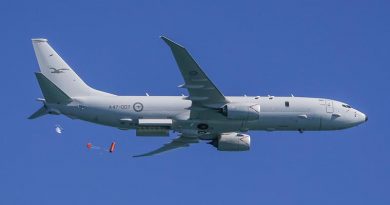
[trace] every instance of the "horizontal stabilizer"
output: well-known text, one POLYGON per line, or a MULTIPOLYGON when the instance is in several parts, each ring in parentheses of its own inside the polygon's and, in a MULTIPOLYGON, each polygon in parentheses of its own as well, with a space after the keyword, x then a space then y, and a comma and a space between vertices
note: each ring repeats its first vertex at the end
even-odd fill
POLYGON ((29 117, 27 118, 30 119, 35 119, 44 115, 48 114, 48 113, 47 109, 43 106, 41 108, 34 113, 29 117))

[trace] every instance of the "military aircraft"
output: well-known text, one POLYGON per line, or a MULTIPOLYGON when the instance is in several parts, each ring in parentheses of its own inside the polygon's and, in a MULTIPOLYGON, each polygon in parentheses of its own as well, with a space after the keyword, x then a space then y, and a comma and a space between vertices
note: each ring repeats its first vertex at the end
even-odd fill
POLYGON ((45 99, 37 99, 43 103, 43 107, 30 116, 29 120, 48 114, 58 115, 62 114, 71 118, 83 120, 124 130, 135 129, 137 136, 168 136, 171 130, 179 134, 177 138, 155 150, 134 157, 149 156, 181 147, 186 147, 201 140, 206 140, 220 151, 245 151, 250 149, 250 136, 246 133, 251 130, 280 131, 312 131, 337 130, 353 127, 368 120, 366 115, 345 103, 330 99, 301 97, 251 96, 224 96, 207 76, 184 47, 165 37, 160 37, 170 48, 185 82, 178 87, 188 89, 188 96, 119 96, 94 89, 87 85, 74 71, 56 52, 49 44, 47 39, 32 39, 33 46, 40 69, 35 74, 43 95, 45 99))

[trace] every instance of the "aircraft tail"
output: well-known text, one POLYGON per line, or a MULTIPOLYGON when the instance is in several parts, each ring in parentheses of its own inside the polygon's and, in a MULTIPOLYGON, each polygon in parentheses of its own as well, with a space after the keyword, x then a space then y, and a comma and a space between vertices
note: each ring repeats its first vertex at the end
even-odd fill
POLYGON ((59 111, 48 109, 46 103, 50 103, 59 105, 62 104, 67 104, 73 101, 72 100, 72 99, 41 73, 35 73, 38 82, 45 99, 38 99, 38 100, 43 102, 44 105, 37 111, 31 115, 28 119, 34 119, 42 116, 48 114, 59 114, 59 111))
POLYGON ((46 102, 65 102, 70 99, 74 97, 85 96, 108 95, 113 95, 111 94, 96 90, 88 86, 73 70, 56 52, 49 44, 47 39, 32 39, 32 42, 36 56, 40 69, 40 73, 36 73, 39 84, 46 99, 46 102))
POLYGON ((71 97, 70 97, 60 89, 53 83, 41 73, 35 73, 36 77, 40 87, 45 99, 45 102, 59 104, 66 104, 72 101, 71 97))

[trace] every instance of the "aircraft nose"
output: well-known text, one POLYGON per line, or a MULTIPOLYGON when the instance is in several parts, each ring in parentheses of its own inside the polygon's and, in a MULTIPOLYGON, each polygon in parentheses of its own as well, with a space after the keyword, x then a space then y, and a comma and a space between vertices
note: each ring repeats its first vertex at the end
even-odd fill
POLYGON ((359 112, 361 113, 360 116, 361 116, 360 119, 360 123, 363 123, 368 121, 368 117, 365 113, 359 112))
POLYGON ((356 121, 354 121, 358 124, 364 123, 368 121, 368 116, 365 114, 359 111, 356 111, 355 117, 356 121))

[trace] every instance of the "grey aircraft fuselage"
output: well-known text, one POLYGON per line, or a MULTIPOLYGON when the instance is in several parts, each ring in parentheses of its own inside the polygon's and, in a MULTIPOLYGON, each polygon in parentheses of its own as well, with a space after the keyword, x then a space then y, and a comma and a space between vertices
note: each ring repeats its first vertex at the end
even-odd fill
POLYGON ((84 97, 74 98, 73 102, 65 106, 61 105, 49 105, 51 108, 56 109, 61 113, 70 117, 108 126, 116 127, 122 129, 135 129, 137 126, 134 120, 131 122, 121 121, 121 119, 138 119, 142 118, 163 119, 173 119, 172 129, 184 133, 188 130, 198 129, 195 126, 200 123, 204 123, 209 125, 208 130, 215 132, 231 132, 239 130, 243 132, 251 130, 282 131, 305 131, 338 130, 353 127, 366 121, 367 117, 361 112, 341 102, 329 99, 298 97, 280 97, 268 96, 264 97, 256 96, 234 97, 226 97, 231 102, 248 102, 260 105, 259 119, 255 120, 230 120, 221 114, 216 112, 212 120, 208 119, 201 119, 189 120, 191 101, 185 100, 183 96, 106 96, 102 97, 84 97), (138 103, 142 106, 142 110, 135 108, 138 103))

